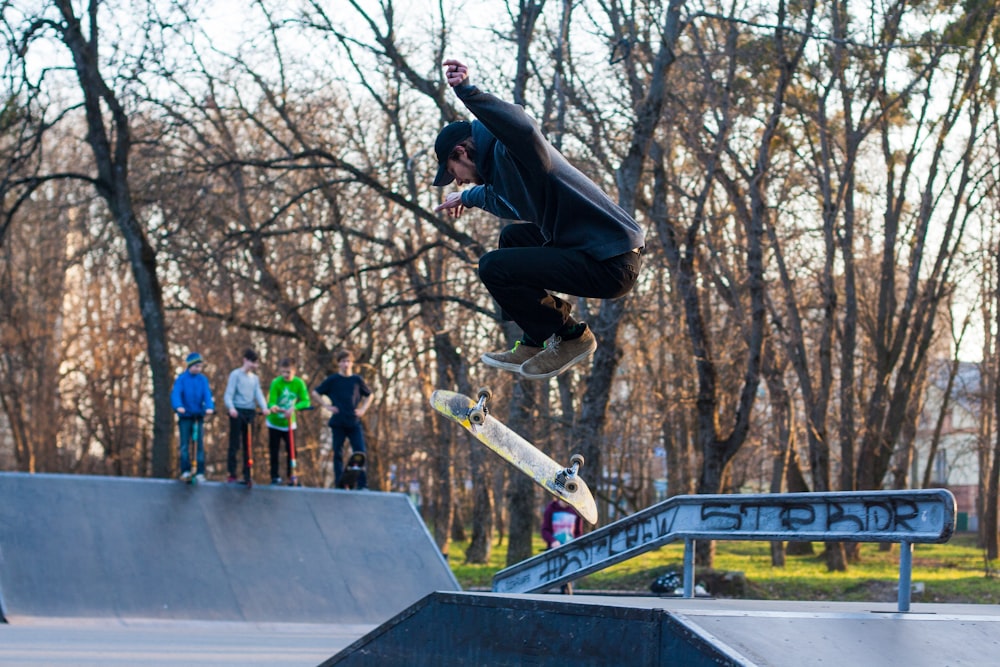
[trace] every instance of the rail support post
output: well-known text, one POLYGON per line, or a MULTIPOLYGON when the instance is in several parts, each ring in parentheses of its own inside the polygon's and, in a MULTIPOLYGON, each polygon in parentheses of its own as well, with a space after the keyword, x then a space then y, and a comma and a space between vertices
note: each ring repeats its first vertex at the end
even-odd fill
POLYGON ((911 595, 912 563, 913 543, 904 541, 900 543, 900 566, 898 597, 898 612, 908 612, 910 609, 911 595))
POLYGON ((695 565, 694 560, 696 540, 687 537, 685 540, 684 565, 683 588, 683 598, 690 598, 694 597, 694 573, 695 565))

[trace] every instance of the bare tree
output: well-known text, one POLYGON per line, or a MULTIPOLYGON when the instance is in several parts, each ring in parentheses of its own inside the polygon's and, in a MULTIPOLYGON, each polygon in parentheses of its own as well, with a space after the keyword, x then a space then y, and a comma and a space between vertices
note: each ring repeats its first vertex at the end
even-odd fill
MULTIPOLYGON (((875 357, 871 369, 872 391, 865 407, 865 427, 857 457, 857 485, 863 489, 880 488, 895 445, 898 441, 906 412, 935 330, 938 308, 953 287, 950 278, 967 223, 981 200, 982 174, 977 148, 989 124, 983 114, 992 104, 994 88, 982 86, 988 61, 985 53, 990 47, 990 27, 998 7, 976 8, 953 24, 953 35, 961 35, 970 49, 964 55, 966 66, 958 70, 949 84, 945 111, 935 115, 937 68, 927 66, 924 92, 915 111, 915 139, 901 152, 894 145, 895 115, 884 112, 879 119, 887 181, 885 214, 882 220, 885 240, 881 253, 877 287, 878 301, 868 330, 875 357), (919 205, 910 208, 908 193, 920 173, 919 205), (929 157, 922 148, 926 142, 932 145, 929 157)), ((939 61, 944 48, 931 52, 929 65, 939 61)))
MULTIPOLYGON (((748 437, 753 407, 760 379, 765 320, 763 236, 769 217, 767 186, 771 171, 772 145, 780 129, 786 95, 808 40, 798 38, 787 21, 800 18, 807 34, 813 18, 811 3, 803 8, 802 16, 790 16, 783 2, 777 8, 777 22, 769 49, 778 71, 770 85, 768 114, 763 123, 752 164, 744 166, 732 132, 737 109, 731 100, 739 64, 738 21, 725 22, 725 58, 721 64, 722 81, 715 83, 715 59, 708 57, 709 49, 703 49, 704 82, 709 82, 696 112, 714 115, 713 123, 683 123, 689 131, 680 133, 701 163, 700 184, 689 196, 694 204, 690 212, 672 212, 667 205, 667 191, 681 182, 679 177, 668 178, 668 165, 676 156, 658 147, 655 152, 654 201, 651 216, 655 222, 677 292, 684 303, 686 332, 697 374, 696 437, 702 456, 702 469, 698 485, 698 493, 719 493, 725 484, 728 465, 748 437), (713 348, 711 320, 718 312, 708 307, 708 287, 719 290, 720 302, 730 308, 741 345, 742 386, 732 402, 727 401, 719 381, 720 359, 713 348), (719 241, 708 234, 718 218, 734 217, 745 256, 724 267, 716 258, 719 241), (712 196, 718 184, 725 191, 727 208, 723 209, 712 196), (725 424, 720 422, 720 414, 727 412, 731 415, 725 424)), ((699 545, 699 562, 711 565, 713 544, 699 545)))
POLYGON ((53 0, 34 14, 24 17, 24 27, 19 37, 19 57, 24 58, 33 46, 51 36, 69 51, 79 88, 86 125, 86 140, 92 151, 94 175, 66 174, 89 182, 106 204, 125 243, 144 327, 154 409, 153 420, 152 471, 156 477, 169 475, 169 456, 173 425, 172 411, 169 400, 170 372, 166 339, 166 327, 156 253, 136 212, 129 177, 130 158, 132 147, 130 116, 122 101, 123 90, 116 91, 106 80, 102 71, 102 27, 99 0, 91 0, 86 7, 86 15, 78 16, 72 4, 66 0, 53 0))
MULTIPOLYGON (((57 449, 63 422, 59 401, 60 367, 65 328, 63 314, 66 274, 80 255, 67 253, 67 243, 71 236, 71 210, 60 201, 83 195, 71 180, 52 181, 48 187, 36 189, 8 225, 0 251, 0 402, 9 427, 16 469, 28 472, 58 471, 62 468, 57 449)), ((66 151, 57 149, 57 155, 66 151)))

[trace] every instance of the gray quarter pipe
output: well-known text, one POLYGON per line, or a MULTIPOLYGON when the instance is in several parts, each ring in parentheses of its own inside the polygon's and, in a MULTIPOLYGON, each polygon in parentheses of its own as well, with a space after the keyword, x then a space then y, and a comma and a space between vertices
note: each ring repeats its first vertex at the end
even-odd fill
POLYGON ((253 622, 368 624, 383 622, 433 591, 460 589, 455 579, 408 498, 401 494, 280 487, 247 487, 210 483, 193 486, 170 480, 0 473, 0 611, 7 622, 20 617, 102 617, 253 622))

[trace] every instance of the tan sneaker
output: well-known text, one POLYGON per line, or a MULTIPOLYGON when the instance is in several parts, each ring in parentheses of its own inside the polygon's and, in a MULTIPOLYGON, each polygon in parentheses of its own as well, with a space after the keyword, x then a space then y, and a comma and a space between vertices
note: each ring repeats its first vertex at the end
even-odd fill
POLYGON ((512 349, 508 351, 484 353, 481 357, 482 362, 490 366, 513 372, 518 372, 522 364, 541 352, 544 348, 525 345, 521 341, 517 341, 512 349))
POLYGON ((596 339, 588 327, 583 334, 578 338, 570 340, 562 340, 557 336, 553 336, 540 353, 535 355, 521 366, 520 371, 523 376, 529 379, 547 379, 558 375, 592 355, 597 347, 596 339))

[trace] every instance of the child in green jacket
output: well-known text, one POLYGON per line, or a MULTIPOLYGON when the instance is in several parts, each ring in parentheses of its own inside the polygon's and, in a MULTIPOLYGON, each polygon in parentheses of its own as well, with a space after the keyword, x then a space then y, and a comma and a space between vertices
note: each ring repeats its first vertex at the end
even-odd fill
POLYGON ((296 411, 310 408, 311 404, 307 385, 301 378, 295 375, 296 365, 292 358, 283 358, 278 363, 279 374, 272 382, 269 390, 268 405, 272 410, 267 417, 270 469, 272 484, 281 484, 282 480, 279 474, 279 461, 281 444, 284 440, 287 457, 287 471, 290 485, 297 485, 297 477, 293 468, 292 439, 295 435, 290 432, 296 428, 296 411))

